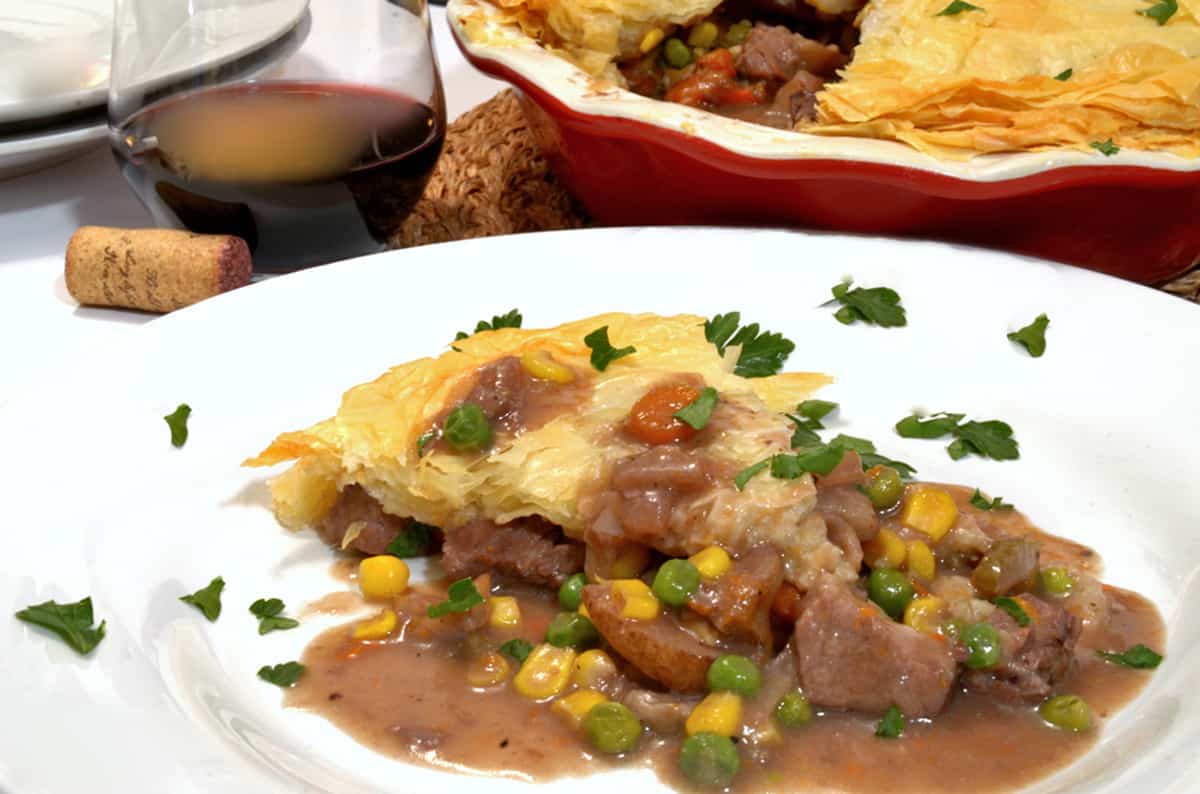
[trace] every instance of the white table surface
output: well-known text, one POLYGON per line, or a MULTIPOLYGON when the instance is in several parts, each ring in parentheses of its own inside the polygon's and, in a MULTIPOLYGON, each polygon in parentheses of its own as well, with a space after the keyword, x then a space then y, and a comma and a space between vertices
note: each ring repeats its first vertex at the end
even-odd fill
MULTIPOLYGON (((63 277, 64 252, 69 237, 81 225, 144 227, 153 225, 149 215, 126 185, 106 144, 102 144, 75 159, 13 179, 0 181, 0 406, 24 390, 36 385, 47 373, 75 365, 100 346, 116 343, 155 315, 111 309, 80 308, 67 293, 63 277)), ((484 76, 465 61, 450 35, 443 8, 431 7, 435 44, 446 94, 448 115, 452 119, 496 94, 505 84, 484 76)))

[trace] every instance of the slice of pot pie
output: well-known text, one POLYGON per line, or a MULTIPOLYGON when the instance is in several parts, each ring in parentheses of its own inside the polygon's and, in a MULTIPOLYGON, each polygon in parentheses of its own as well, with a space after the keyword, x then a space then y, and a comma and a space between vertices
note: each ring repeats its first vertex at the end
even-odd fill
MULTIPOLYGON (((862 553, 820 517, 812 474, 798 470, 791 477, 757 476, 774 454, 791 453, 795 424, 784 415, 831 378, 815 373, 788 373, 750 378, 777 369, 793 344, 749 325, 719 348, 709 339, 715 331, 701 317, 607 314, 542 330, 506 328, 475 333, 438 357, 414 360, 345 393, 338 414, 305 430, 284 433, 247 465, 295 464, 271 483, 275 515, 288 528, 313 527, 330 543, 378 554, 409 519, 441 529, 450 546, 457 533, 491 543, 531 521, 562 540, 545 544, 546 581, 555 581, 554 560, 569 541, 587 540, 589 549, 608 550, 614 560, 631 547, 685 556, 717 544, 737 554, 768 543, 782 554, 788 579, 802 589, 825 574, 849 582, 857 576, 862 553), (674 415, 690 405, 687 421, 674 415)), ((606 568, 605 560, 588 559, 589 569, 606 568)))

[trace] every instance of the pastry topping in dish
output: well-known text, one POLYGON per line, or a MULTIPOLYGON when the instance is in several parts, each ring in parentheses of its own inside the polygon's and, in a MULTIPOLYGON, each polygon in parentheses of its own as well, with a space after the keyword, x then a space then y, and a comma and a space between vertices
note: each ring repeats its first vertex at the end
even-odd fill
POLYGON ((635 0, 481 0, 466 3, 461 18, 469 40, 505 44, 512 27, 591 73, 644 96, 684 104, 753 123, 820 134, 896 140, 937 157, 961 159, 984 153, 1068 147, 1084 151, 1103 140, 1105 156, 1126 148, 1200 157, 1200 12, 1192 0, 1160 0, 1149 5, 1055 0, 975 4, 956 0, 766 0, 693 0, 682 4, 635 0))
MULTIPOLYGON (((263 678, 290 688, 286 702, 316 711, 379 751, 419 763, 536 779, 637 763, 652 766, 671 786, 746 789, 934 792, 1010 790, 1047 775, 1087 751, 1102 720, 1134 696, 1159 658, 1164 628, 1153 606, 1139 595, 1100 584, 1098 556, 1085 547, 1039 531, 1006 502, 960 486, 910 481, 868 441, 843 434, 823 443, 819 434, 838 406, 810 396, 830 379, 813 373, 736 374, 745 348, 766 336, 733 313, 712 318, 612 314, 542 330, 501 327, 458 340, 459 350, 410 362, 346 393, 337 415, 303 431, 284 433, 249 465, 294 464, 271 483, 275 514, 290 529, 313 528, 328 545, 363 554, 355 584, 374 613, 316 638, 298 663, 263 669, 263 678), (427 548, 452 582, 415 582, 393 549, 427 548), (637 352, 601 369, 591 366, 597 328, 637 352), (431 427, 440 438, 417 450, 431 427), (467 405, 474 417, 451 421, 467 405)), ((944 414, 901 422, 920 438, 952 434, 971 450, 1003 460, 1016 456, 1010 427, 944 414)))

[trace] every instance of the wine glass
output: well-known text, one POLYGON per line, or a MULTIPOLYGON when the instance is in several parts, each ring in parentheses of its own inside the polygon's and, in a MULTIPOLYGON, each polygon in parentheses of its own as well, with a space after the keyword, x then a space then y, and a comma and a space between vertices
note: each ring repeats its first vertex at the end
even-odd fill
POLYGON ((444 98, 432 46, 426 0, 192 0, 186 4, 160 0, 116 0, 109 110, 112 149, 127 180, 159 225, 243 237, 251 249, 256 271, 281 271, 323 263, 384 249, 387 237, 418 200, 441 149, 445 125, 444 98))

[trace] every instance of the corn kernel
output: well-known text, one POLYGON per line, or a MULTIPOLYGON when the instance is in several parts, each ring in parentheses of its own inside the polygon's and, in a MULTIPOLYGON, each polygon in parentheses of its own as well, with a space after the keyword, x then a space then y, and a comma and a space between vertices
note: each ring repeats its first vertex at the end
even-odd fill
POLYGON ((942 622, 942 615, 947 603, 942 598, 935 596, 922 596, 909 602, 905 609, 903 616, 903 622, 908 626, 919 631, 932 634, 938 632, 942 622))
POLYGON ((562 692, 568 685, 576 656, 575 650, 568 648, 560 648, 544 643, 535 647, 527 657, 514 679, 514 686, 519 693, 532 699, 541 700, 555 696, 562 692))
POLYGON ((493 596, 488 599, 489 611, 489 622, 491 626, 498 628, 515 628, 520 626, 522 619, 519 604, 515 598, 510 596, 493 596))
POLYGON ((958 509, 949 493, 939 488, 927 487, 915 487, 907 494, 900 517, 903 524, 927 535, 936 543, 953 527, 958 517, 958 509))
POLYGON ((710 732, 727 737, 732 737, 740 731, 743 705, 741 697, 731 692, 716 692, 708 695, 692 710, 685 723, 686 734, 690 736, 702 732, 710 732))
POLYGON ((581 689, 552 702, 551 709, 566 719, 571 726, 576 729, 580 728, 583 720, 596 705, 608 701, 604 695, 591 689, 581 689))
POLYGON ((650 560, 650 553, 648 548, 638 545, 631 545, 621 552, 613 562, 609 571, 611 579, 631 579, 640 576, 646 569, 650 560))
POLYGON ((689 560, 699 571, 703 579, 708 580, 716 579, 728 571, 732 564, 732 560, 727 552, 719 546, 710 546, 691 556, 689 560))
POLYGON ((376 617, 359 622, 355 627, 352 634, 353 639, 357 641, 366 641, 383 639, 390 635, 396 628, 398 622, 396 613, 390 609, 384 609, 376 617))
POLYGON ((609 655, 600 649, 593 649, 584 652, 577 657, 573 666, 571 682, 576 686, 582 689, 595 688, 599 686, 606 680, 613 677, 617 674, 616 666, 609 655))
POLYGON ((622 599, 623 603, 620 615, 623 618, 637 620, 651 620, 657 617, 660 611, 661 605, 647 584, 639 579, 618 579, 611 582, 612 591, 622 599))
POLYGON ((466 677, 469 684, 474 687, 484 688, 496 685, 506 680, 510 671, 510 666, 507 660, 502 654, 495 652, 489 652, 473 660, 468 668, 466 677))
POLYGON ((579 607, 577 613, 582 616, 590 619, 590 614, 587 609, 585 604, 581 602, 579 607))
POLYGON ((914 540, 907 543, 907 569, 913 574, 926 582, 932 582, 936 576, 937 566, 935 557, 927 544, 919 540, 914 540))
POLYGON ((394 556, 386 554, 365 558, 360 563, 358 573, 358 582, 361 592, 367 599, 384 600, 403 594, 408 589, 409 569, 404 561, 394 556))
POLYGON ((907 552, 906 544, 896 533, 891 530, 885 528, 880 530, 874 538, 863 545, 864 560, 869 567, 874 568, 885 567, 898 569, 904 562, 907 552))
POLYGON ((642 39, 640 46, 640 51, 644 54, 649 52, 660 43, 665 37, 665 33, 661 29, 655 28, 647 32, 642 39))
POLYGON ((540 350, 523 353, 520 360, 522 366, 528 374, 537 379, 544 380, 559 384, 568 384, 573 382, 576 377, 575 371, 555 360, 549 352, 540 350))

